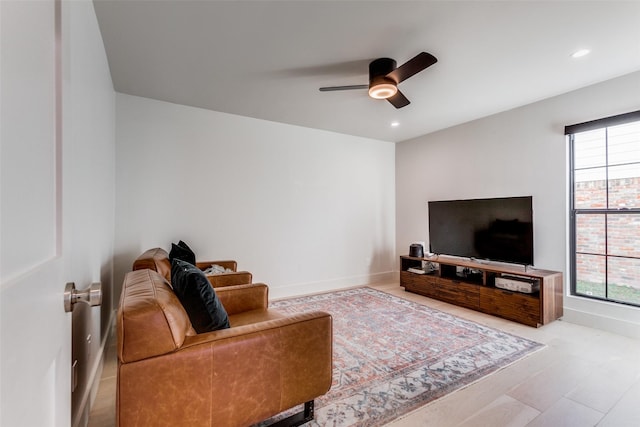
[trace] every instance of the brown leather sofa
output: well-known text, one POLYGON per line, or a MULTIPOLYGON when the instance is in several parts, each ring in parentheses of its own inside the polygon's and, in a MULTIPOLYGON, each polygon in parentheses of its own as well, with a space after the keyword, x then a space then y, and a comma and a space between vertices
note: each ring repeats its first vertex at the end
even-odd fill
POLYGON ((196 335, 186 312, 166 279, 156 271, 143 269, 130 272, 125 277, 117 319, 118 358, 116 419, 119 427, 142 426, 215 426, 220 427, 249 426, 305 402, 305 413, 296 417, 313 416, 313 399, 327 392, 332 384, 332 317, 324 312, 285 315, 268 307, 268 288, 264 283, 219 288, 215 291, 229 316, 231 328, 196 335))
MULTIPOLYGON (((215 264, 234 271, 228 273, 224 273, 208 276, 209 281, 215 288, 219 287, 239 285, 252 283, 252 274, 247 271, 237 271, 237 263, 233 260, 221 260, 219 261, 206 261, 196 262, 196 265, 199 269, 204 270, 215 264)), ((171 265, 167 251, 161 248, 153 248, 144 252, 134 261, 132 269, 135 270, 148 268, 156 271, 163 275, 170 283, 171 279, 171 265)))

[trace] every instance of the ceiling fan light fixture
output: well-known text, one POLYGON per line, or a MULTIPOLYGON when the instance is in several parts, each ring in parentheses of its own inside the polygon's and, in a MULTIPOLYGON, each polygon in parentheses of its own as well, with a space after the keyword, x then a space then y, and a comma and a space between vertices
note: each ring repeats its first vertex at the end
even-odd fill
POLYGON ((376 99, 385 99, 389 98, 393 96, 397 93, 398 90, 395 84, 389 83, 379 83, 374 85, 369 88, 369 96, 376 99))

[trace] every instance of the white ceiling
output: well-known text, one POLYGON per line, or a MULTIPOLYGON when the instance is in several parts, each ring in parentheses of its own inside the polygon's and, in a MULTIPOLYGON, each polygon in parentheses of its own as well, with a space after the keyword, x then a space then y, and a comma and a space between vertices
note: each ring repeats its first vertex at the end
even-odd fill
POLYGON ((583 87, 640 69, 640 1, 286 1, 94 0, 115 89, 119 92, 250 117, 395 142, 411 138, 583 87), (439 58, 436 64, 399 85, 412 104, 399 110, 386 101, 370 99, 365 91, 318 92, 318 87, 368 83, 368 62, 379 57, 390 57, 402 64, 423 50, 439 58), (585 47, 593 52, 580 60, 571 58, 570 53, 585 47), (398 121, 401 125, 392 129, 390 122, 398 121))

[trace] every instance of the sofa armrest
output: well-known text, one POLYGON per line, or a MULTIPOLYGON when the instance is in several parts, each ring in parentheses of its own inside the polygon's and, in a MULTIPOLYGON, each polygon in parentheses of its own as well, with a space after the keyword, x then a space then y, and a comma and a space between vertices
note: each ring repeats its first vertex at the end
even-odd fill
POLYGON ((263 420, 298 404, 315 399, 328 391, 332 382, 332 319, 328 313, 312 312, 188 337, 181 348, 169 354, 119 366, 117 402, 118 425, 208 425, 247 426, 263 420), (167 396, 167 384, 171 384, 171 396, 167 396))
MULTIPOLYGON (((200 345, 204 343, 222 343, 227 340, 267 331, 272 331, 298 324, 303 324, 306 322, 314 322, 320 318, 328 318, 331 325, 331 315, 325 312, 316 311, 297 314, 248 325, 213 331, 185 337, 185 341, 179 350, 200 345)), ((293 339, 297 339, 301 337, 288 336, 287 338, 293 339)), ((287 332, 284 328, 282 331, 287 332)))
POLYGON ((196 261, 196 265, 199 269, 204 270, 215 264, 234 271, 237 271, 237 262, 234 260, 219 260, 215 261, 196 261))
MULTIPOLYGON (((265 399, 272 393, 277 393, 280 401, 277 413, 325 394, 331 388, 333 364, 332 362, 333 348, 332 316, 325 312, 308 312, 250 325, 243 326, 187 338, 182 348, 202 350, 203 346, 210 346, 213 358, 217 361, 214 376, 218 384, 214 385, 214 389, 220 389, 232 383, 238 383, 237 375, 244 372, 242 384, 230 390, 232 395, 226 396, 228 407, 219 408, 223 411, 228 410, 242 400, 248 402, 244 409, 248 409, 254 397, 262 395, 265 399), (193 346, 201 337, 208 342, 193 346)), ((236 406, 236 410, 243 411, 236 406)), ((257 419, 267 418, 261 416, 257 419)))
POLYGON ((215 289, 216 294, 229 315, 259 309, 267 309, 268 305, 268 286, 264 284, 247 284, 243 285, 224 287, 215 289))
POLYGON ((252 273, 245 271, 240 271, 242 272, 225 273, 213 275, 208 275, 207 277, 212 286, 215 288, 248 284, 251 284, 252 280, 252 273))

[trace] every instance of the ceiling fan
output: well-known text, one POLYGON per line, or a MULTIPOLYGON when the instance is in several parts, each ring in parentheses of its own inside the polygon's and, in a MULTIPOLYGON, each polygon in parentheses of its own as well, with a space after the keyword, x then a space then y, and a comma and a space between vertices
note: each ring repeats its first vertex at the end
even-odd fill
POLYGON ((332 91, 362 89, 368 89, 369 96, 376 99, 385 99, 397 108, 402 108, 411 102, 398 90, 397 85, 412 76, 435 64, 438 60, 432 55, 425 52, 421 52, 410 60, 396 68, 396 61, 389 58, 380 58, 373 61, 369 64, 369 85, 356 85, 325 87, 318 88, 321 91, 332 91))

